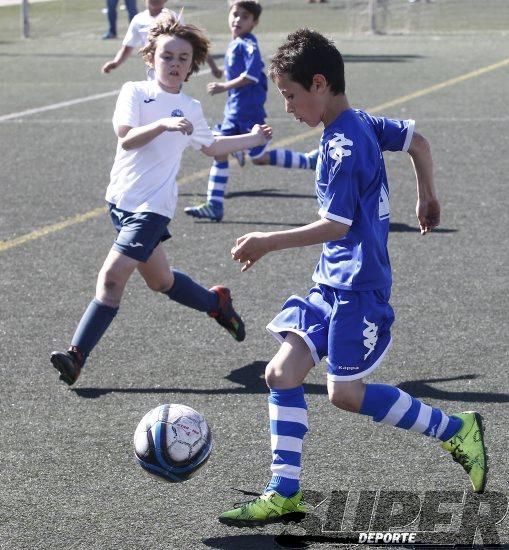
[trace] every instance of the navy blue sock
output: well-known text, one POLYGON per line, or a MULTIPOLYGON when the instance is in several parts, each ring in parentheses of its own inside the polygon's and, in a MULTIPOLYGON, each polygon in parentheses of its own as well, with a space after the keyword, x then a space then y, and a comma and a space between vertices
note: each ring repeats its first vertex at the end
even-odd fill
POLYGON ((118 307, 114 308, 101 303, 98 299, 93 299, 90 303, 80 321, 72 339, 71 345, 77 347, 83 356, 83 360, 85 360, 104 334, 118 311, 118 307))
POLYGON ((218 306, 218 296, 215 292, 211 291, 200 285, 184 273, 177 270, 173 270, 174 279, 174 283, 170 290, 164 293, 172 300, 198 311, 209 312, 217 310, 218 306))

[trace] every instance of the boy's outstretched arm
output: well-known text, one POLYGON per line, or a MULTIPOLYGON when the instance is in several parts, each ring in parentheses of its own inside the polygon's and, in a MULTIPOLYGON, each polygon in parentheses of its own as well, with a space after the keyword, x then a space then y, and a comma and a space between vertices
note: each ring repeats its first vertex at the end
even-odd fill
POLYGON ((234 136, 216 136, 214 142, 209 146, 203 146, 200 150, 208 156, 223 156, 239 150, 248 149, 267 144, 272 137, 272 128, 267 125, 260 125, 256 124, 252 129, 250 133, 234 136))
POLYGON ((411 157, 416 177, 417 187, 417 197, 416 214, 420 225, 421 235, 424 235, 440 224, 440 205, 436 193, 434 185, 433 168, 433 162, 429 143, 421 134, 414 132, 408 151, 411 157))
POLYGON ((207 91, 210 95, 214 95, 225 92, 231 89, 240 88, 246 86, 256 84, 253 80, 241 75, 238 77, 229 81, 223 82, 211 82, 207 84, 207 91))
POLYGON ((249 233, 237 239, 231 253, 233 260, 244 264, 241 270, 243 272, 250 268, 254 263, 266 254, 273 251, 317 244, 338 240, 344 237, 348 232, 349 226, 339 222, 323 218, 317 221, 301 227, 289 230, 272 232, 257 232, 249 233))
POLYGON ((102 73, 107 74, 113 70, 117 68, 132 54, 133 48, 129 46, 122 46, 118 51, 113 60, 108 61, 103 65, 101 69, 102 73))
POLYGON ((208 64, 212 74, 215 78, 220 78, 223 76, 223 72, 217 65, 213 57, 209 54, 207 57, 207 64, 208 64))

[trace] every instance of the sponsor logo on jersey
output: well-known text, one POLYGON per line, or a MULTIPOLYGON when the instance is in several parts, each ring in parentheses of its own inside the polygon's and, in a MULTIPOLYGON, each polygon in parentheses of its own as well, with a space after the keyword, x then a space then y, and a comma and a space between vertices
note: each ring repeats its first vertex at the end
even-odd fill
POLYGON ((144 98, 144 103, 148 104, 149 103, 157 101, 154 99, 156 98, 146 98, 145 100, 144 98))
POLYGON ((347 157, 351 155, 351 150, 344 148, 353 146, 353 141, 345 137, 344 133, 334 133, 334 138, 328 142, 329 148, 329 155, 335 162, 333 169, 334 171, 341 163, 343 157, 347 157))

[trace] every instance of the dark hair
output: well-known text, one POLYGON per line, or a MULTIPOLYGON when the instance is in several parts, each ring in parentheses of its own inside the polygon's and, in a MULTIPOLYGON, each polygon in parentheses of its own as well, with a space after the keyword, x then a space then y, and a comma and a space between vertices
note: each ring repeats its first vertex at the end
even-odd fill
POLYGON ((199 70, 199 66, 206 61, 210 44, 202 30, 195 26, 190 24, 181 24, 179 19, 176 19, 173 15, 169 15, 163 18, 158 18, 156 23, 150 29, 146 46, 140 49, 143 59, 148 63, 153 61, 154 55, 156 49, 158 37, 164 35, 177 37, 187 41, 191 44, 193 52, 193 57, 190 71, 186 78, 186 82, 190 75, 199 70))
POLYGON ((230 5, 229 10, 231 10, 235 6, 241 7, 253 15, 255 21, 258 21, 260 16, 262 12, 262 6, 255 0, 230 0, 229 5, 230 5))
POLYGON ((321 74, 325 77, 332 93, 336 95, 345 93, 344 61, 341 54, 332 41, 315 31, 306 28, 302 28, 290 34, 286 40, 277 50, 269 66, 269 76, 273 81, 278 75, 287 74, 291 80, 301 84, 306 90, 310 90, 314 75, 321 74))

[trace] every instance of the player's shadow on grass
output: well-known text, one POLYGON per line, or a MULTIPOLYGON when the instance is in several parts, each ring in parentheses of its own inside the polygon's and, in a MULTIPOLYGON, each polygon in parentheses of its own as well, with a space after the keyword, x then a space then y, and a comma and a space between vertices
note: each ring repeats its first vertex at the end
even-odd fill
POLYGON ((258 535, 250 534, 248 535, 240 535, 208 538, 206 539, 202 539, 203 544, 208 547, 226 550, 272 550, 275 548, 274 541, 274 536, 262 534, 258 535))
MULTIPOLYGON (((268 197, 273 198, 296 199, 309 199, 316 200, 316 195, 312 194, 301 194, 285 192, 279 189, 266 188, 264 189, 228 192, 225 196, 226 199, 248 197, 268 197)), ((198 200, 204 199, 206 197, 206 193, 179 193, 179 197, 193 197, 198 200)))
POLYGON ((464 380, 475 380, 479 376, 475 374, 467 374, 454 377, 417 380, 404 382, 396 385, 402 390, 417 398, 428 398, 452 401, 487 403, 509 403, 509 394, 488 392, 466 391, 451 391, 438 389, 429 384, 444 382, 464 380))
POLYGON ((374 54, 366 55, 352 55, 347 54, 343 56, 344 61, 350 63, 373 63, 371 62, 380 63, 403 63, 420 59, 425 57, 421 55, 407 54, 386 54, 372 55, 374 54))
MULTIPOLYGON (((71 390, 79 396, 85 398, 98 398, 111 393, 128 393, 169 394, 173 393, 182 394, 228 395, 235 394, 266 394, 268 389, 265 383, 264 376, 265 369, 267 362, 263 361, 254 361, 254 362, 232 371, 225 379, 236 384, 238 387, 218 388, 179 388, 175 387, 139 388, 82 388, 84 387, 71 388, 71 390)), ((306 384, 305 382, 304 386, 306 394, 326 394, 326 386, 319 384, 306 384)))
MULTIPOLYGON (((416 233, 420 232, 419 227, 415 226, 411 226, 407 224, 398 222, 390 222, 390 229, 389 227, 390 232, 397 233, 411 232, 416 233)), ((439 228, 432 229, 432 233, 450 233, 457 232, 457 229, 439 228)))
POLYGON ((261 190, 243 191, 236 191, 227 193, 226 196, 227 199, 233 198, 252 197, 268 197, 273 198, 296 199, 309 199, 316 200, 316 195, 312 194, 307 194, 289 193, 285 192, 275 189, 259 189, 261 190))

